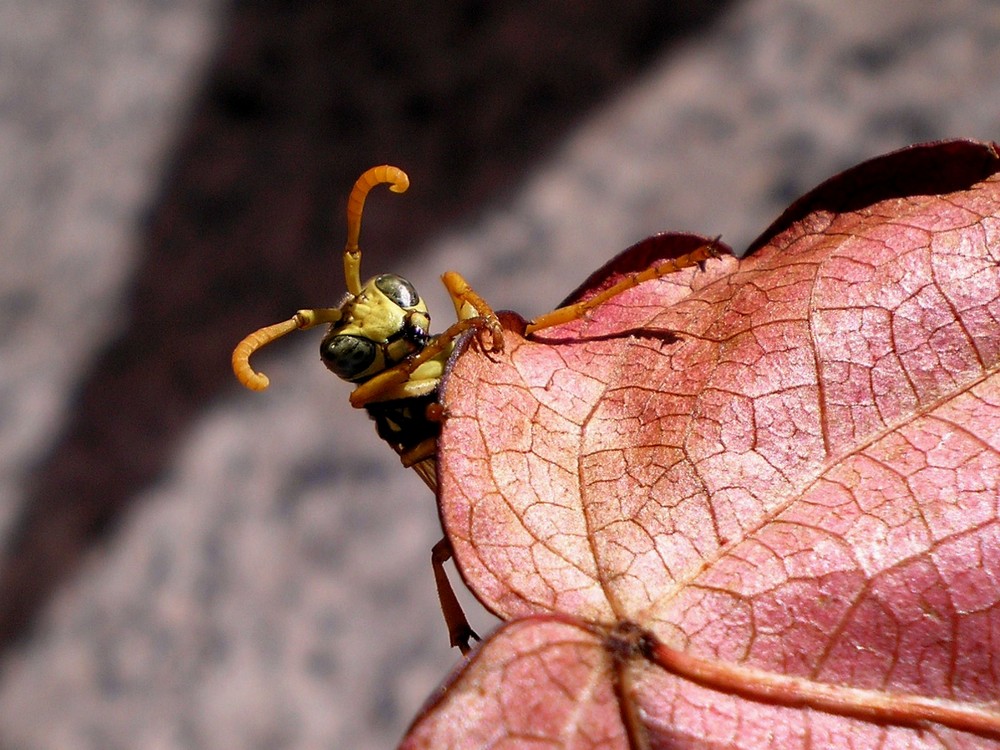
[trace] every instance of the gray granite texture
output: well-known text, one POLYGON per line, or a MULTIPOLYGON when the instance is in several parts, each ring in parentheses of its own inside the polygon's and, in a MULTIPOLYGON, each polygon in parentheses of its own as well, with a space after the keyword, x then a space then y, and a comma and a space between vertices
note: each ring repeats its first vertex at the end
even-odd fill
MULTIPOLYGON (((227 6, 212 0, 8 0, 0 5, 0 700, 0 748, 381 748, 393 746, 422 701, 458 659, 447 647, 433 589, 428 551, 440 532, 432 497, 415 474, 404 470, 316 358, 316 336, 289 340, 259 359, 273 381, 266 394, 245 393, 228 373, 228 351, 244 333, 304 306, 332 304, 341 294, 342 205, 353 177, 372 163, 399 162, 414 180, 409 194, 372 199, 364 230, 365 273, 394 269, 417 283, 445 326, 451 308, 437 279, 444 269, 460 270, 494 305, 532 315, 548 309, 613 253, 655 231, 673 229, 715 234, 742 248, 794 197, 847 165, 909 143, 947 137, 1000 138, 1000 2, 984 0, 902 0, 890 3, 771 0, 699 4, 627 3, 605 13, 572 3, 433 3, 408 12, 383 3, 243 2, 227 6)), ((473 619, 486 632, 494 623, 480 610, 473 619)))

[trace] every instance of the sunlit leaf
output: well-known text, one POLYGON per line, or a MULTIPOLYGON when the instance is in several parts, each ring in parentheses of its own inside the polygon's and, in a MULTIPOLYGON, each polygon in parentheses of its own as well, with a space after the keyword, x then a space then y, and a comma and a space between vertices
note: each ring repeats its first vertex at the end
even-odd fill
MULTIPOLYGON (((504 354, 484 354, 471 345, 454 362, 442 393, 448 417, 439 444, 440 510, 456 561, 472 592, 509 624, 488 642, 419 719, 407 741, 414 747, 629 747, 996 747, 1000 747, 1000 181, 1000 159, 990 145, 956 142, 912 148, 868 163, 833 179, 791 207, 740 261, 730 258, 639 285, 570 324, 522 337, 524 322, 509 315, 504 354), (621 648, 622 632, 637 634, 639 647, 621 648)), ((593 276, 575 296, 587 296, 625 274, 689 249, 699 239, 665 234, 640 243, 593 276)))

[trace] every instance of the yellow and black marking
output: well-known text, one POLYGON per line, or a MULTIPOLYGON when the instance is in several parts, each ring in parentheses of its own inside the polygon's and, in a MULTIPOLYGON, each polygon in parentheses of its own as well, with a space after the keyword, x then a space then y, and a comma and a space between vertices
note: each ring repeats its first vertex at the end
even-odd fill
MULTIPOLYGON (((347 241, 342 259, 347 293, 339 307, 300 310, 288 320, 259 329, 243 339, 232 353, 232 367, 241 384, 256 392, 269 387, 268 377, 252 369, 248 358, 259 349, 294 330, 306 330, 322 324, 330 325, 320 345, 321 359, 333 373, 357 386, 349 398, 353 407, 366 409, 376 425, 377 432, 397 453, 405 466, 413 468, 433 491, 437 492, 436 443, 444 414, 438 400, 438 388, 457 336, 473 328, 484 351, 501 352, 504 344, 500 322, 491 308, 458 273, 448 271, 441 277, 456 309, 457 322, 438 335, 429 334, 430 318, 426 305, 410 282, 396 274, 381 274, 361 284, 359 238, 364 202, 371 188, 386 183, 393 192, 404 193, 410 184, 407 175, 397 167, 384 165, 368 169, 356 182, 347 202, 347 241)), ((719 254, 713 241, 684 256, 662 262, 646 270, 631 275, 594 297, 557 309, 530 322, 526 334, 578 319, 606 300, 641 283, 700 263, 719 254)), ((446 579, 442 565, 451 555, 450 545, 445 538, 432 551, 434 573, 452 644, 468 652, 470 639, 476 638, 446 579)))
MULTIPOLYGON (((367 193, 375 186, 386 182, 394 192, 404 192, 410 183, 406 174, 396 167, 385 165, 367 170, 356 183, 349 198, 347 212, 348 238, 344 253, 344 267, 347 295, 338 308, 303 309, 286 321, 260 329, 243 339, 233 352, 232 365, 238 380, 251 390, 262 390, 270 384, 268 378, 252 369, 248 358, 260 348, 294 330, 305 330, 325 323, 330 326, 320 345, 321 360, 340 378, 359 385, 351 397, 352 406, 366 409, 375 421, 379 435, 393 447, 408 466, 433 456, 440 423, 427 413, 427 407, 437 404, 437 388, 456 336, 471 327, 480 330, 480 343, 489 350, 502 351, 503 340, 497 316, 457 273, 445 274, 444 282, 454 303, 459 322, 437 337, 430 334, 430 317, 424 302, 410 282, 396 274, 381 274, 361 284, 359 238, 362 213, 367 193)), ((437 489, 434 473, 420 472, 433 491, 437 489)))

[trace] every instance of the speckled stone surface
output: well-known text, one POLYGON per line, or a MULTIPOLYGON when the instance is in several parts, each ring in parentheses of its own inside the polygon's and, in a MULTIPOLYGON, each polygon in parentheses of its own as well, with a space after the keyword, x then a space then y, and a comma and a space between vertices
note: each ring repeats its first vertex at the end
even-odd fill
MULTIPOLYGON (((908 143, 946 137, 1000 138, 1000 4, 986 0, 906 0, 890 4, 757 0, 732 3, 681 34, 640 35, 642 10, 619 28, 602 19, 572 18, 551 29, 529 11, 463 6, 465 14, 404 23, 374 4, 358 23, 385 32, 339 38, 320 10, 288 11, 287 31, 263 36, 265 2, 238 4, 233 14, 211 0, 12 0, 0 6, 0 538, 4 540, 0 592, 5 608, 39 591, 31 618, 1 613, 0 748, 383 748, 395 745, 417 708, 458 659, 448 649, 429 570, 430 547, 441 535, 432 498, 415 473, 405 471, 316 358, 317 336, 288 340, 259 358, 273 385, 264 395, 242 391, 227 372, 229 351, 241 335, 304 306, 331 304, 340 294, 341 205, 356 172, 390 158, 411 172, 411 194, 373 196, 363 235, 366 274, 391 267, 419 285, 444 328, 450 307, 437 279, 444 269, 460 270, 494 305, 531 315, 548 309, 613 253, 657 230, 674 229, 721 235, 739 250, 793 198, 841 168, 908 143), (484 85, 513 69, 551 71, 566 56, 576 67, 532 89, 484 85), (320 47, 348 50, 339 58, 286 56, 282 34, 330 36, 320 47), (484 52, 472 68, 448 59, 452 32, 463 28, 484 52), (329 101, 285 96, 309 76, 328 75, 329 101), (345 67, 364 52, 374 47, 357 91, 345 67), (411 117, 395 129, 367 109, 411 117), (404 78, 420 95, 403 97, 391 83, 404 78), (568 115, 547 120, 544 109, 559 104, 568 115), (537 115, 512 121, 522 107, 537 115)), ((472 614, 481 631, 493 627, 488 613, 472 614)))

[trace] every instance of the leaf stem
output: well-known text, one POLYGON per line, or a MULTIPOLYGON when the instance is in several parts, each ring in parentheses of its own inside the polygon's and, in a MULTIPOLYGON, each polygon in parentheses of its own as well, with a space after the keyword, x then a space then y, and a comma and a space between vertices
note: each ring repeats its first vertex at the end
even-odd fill
POLYGON ((730 663, 696 657, 657 643, 653 650, 653 661, 671 673, 710 688, 739 694, 752 699, 789 706, 805 706, 822 711, 856 718, 910 726, 928 722, 936 723, 955 729, 993 737, 1000 737, 1000 708, 912 694, 857 688, 818 682, 807 678, 781 674, 730 663))

